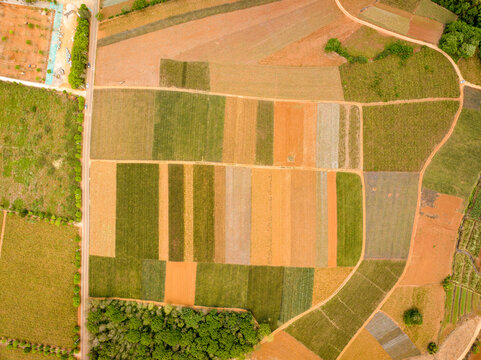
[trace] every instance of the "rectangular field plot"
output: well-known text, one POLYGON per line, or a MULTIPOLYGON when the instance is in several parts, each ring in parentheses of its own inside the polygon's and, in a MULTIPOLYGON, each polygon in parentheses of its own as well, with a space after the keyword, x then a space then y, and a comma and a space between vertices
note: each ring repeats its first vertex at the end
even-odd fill
POLYGON ((160 66, 160 86, 205 90, 210 90, 210 80, 208 63, 202 62, 184 62, 165 59, 161 59, 160 66))

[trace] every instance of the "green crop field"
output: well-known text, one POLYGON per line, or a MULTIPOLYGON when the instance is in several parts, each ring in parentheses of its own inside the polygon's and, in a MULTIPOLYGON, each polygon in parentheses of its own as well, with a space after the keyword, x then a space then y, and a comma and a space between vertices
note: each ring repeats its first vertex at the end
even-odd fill
POLYGON ((421 0, 381 0, 381 3, 390 6, 404 10, 408 12, 414 12, 420 1, 421 0))
POLYGON ((346 173, 337 173, 336 179, 337 197, 337 266, 355 266, 361 254, 363 238, 362 191, 362 186, 360 177, 356 174, 346 173))
POLYGON ((165 261, 147 259, 142 260, 142 273, 141 277, 142 291, 142 299, 148 300, 159 301, 163 301, 164 299, 165 281, 166 265, 165 261))
POLYGON ((479 49, 476 49, 476 53, 468 59, 463 58, 458 61, 458 65, 463 76, 466 80, 472 83, 477 85, 481 85, 481 60, 480 56, 479 49))
POLYGON ((193 201, 194 227, 194 261, 203 262, 212 262, 214 259, 214 184, 214 166, 200 166, 194 166, 193 173, 193 179, 194 197, 193 201))
POLYGON ((430 0, 421 0, 415 12, 416 15, 427 17, 440 22, 444 24, 447 24, 456 20, 457 16, 453 13, 447 9, 437 4, 430 0))
POLYGON ((362 262, 355 274, 335 296, 319 309, 311 312, 296 321, 288 327, 286 331, 325 360, 335 360, 350 339, 374 310, 385 295, 393 286, 404 269, 405 261, 368 260, 362 262))
POLYGON ((70 96, 53 91, 4 82, 0 82, 0 144, 2 149, 0 160, 0 205, 4 208, 11 208, 17 211, 26 209, 74 219, 77 210, 75 204, 75 190, 77 186, 75 179, 75 167, 79 163, 75 156, 77 150, 74 137, 77 133, 78 102, 74 96, 70 96))
POLYGON ((285 268, 282 289, 282 297, 280 318, 280 322, 284 323, 294 317, 310 308, 312 303, 312 296, 314 280, 314 268, 300 268, 292 267, 290 268, 285 268))
POLYGON ((481 112, 469 109, 463 109, 457 123, 453 133, 445 144, 434 157, 426 171, 423 180, 423 187, 442 193, 457 196, 467 200, 469 196, 481 170, 481 146, 479 146, 479 140, 481 137, 481 112))
POLYGON ((184 172, 183 165, 173 164, 169 164, 168 168, 169 198, 169 260, 174 261, 183 261, 184 257, 184 172))
POLYGON ((438 97, 459 97, 459 90, 456 73, 447 59, 441 54, 429 48, 423 48, 408 60, 402 66, 398 57, 390 56, 380 60, 364 64, 345 64, 340 67, 341 78, 344 90, 345 100, 367 102, 438 97))
POLYGON ((360 128, 361 124, 360 119, 360 109, 356 106, 352 106, 350 110, 349 133, 348 141, 349 145, 349 160, 351 168, 358 168, 360 165, 360 128))
POLYGON ((454 119, 455 114, 459 106, 459 102, 453 101, 443 101, 441 102, 431 102, 381 106, 365 107, 363 113, 364 169, 368 171, 409 171, 413 172, 420 171, 425 161, 437 144, 441 141, 448 131, 454 119))
POLYGON ((167 59, 161 59, 160 68, 160 86, 183 88, 202 90, 210 90, 210 81, 209 64, 205 62, 186 62, 167 59))
POLYGON ((116 258, 157 259, 159 252, 158 214, 159 208, 159 167, 155 164, 117 164, 117 192, 116 231, 116 258))
POLYGON ((73 348, 72 331, 77 322, 77 309, 73 305, 73 277, 77 270, 74 264, 74 254, 78 245, 74 240, 77 232, 76 228, 69 226, 58 227, 44 222, 34 222, 13 215, 7 217, 5 232, 0 259, 0 336, 66 348, 73 348))
POLYGON ((259 101, 258 103, 256 127, 256 164, 261 165, 273 165, 273 144, 274 122, 274 106, 273 102, 267 101, 259 101))

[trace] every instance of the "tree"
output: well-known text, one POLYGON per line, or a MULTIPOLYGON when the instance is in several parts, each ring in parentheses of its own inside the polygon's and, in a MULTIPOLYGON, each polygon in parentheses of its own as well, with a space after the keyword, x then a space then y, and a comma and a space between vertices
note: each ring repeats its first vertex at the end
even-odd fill
POLYGON ((411 308, 404 312, 403 318, 406 325, 408 326, 421 325, 423 322, 423 318, 421 313, 420 312, 417 308, 411 308))
POLYGON ((437 353, 439 349, 437 344, 434 342, 430 342, 428 345, 427 349, 429 354, 433 354, 437 353))
POLYGON ((132 6, 132 10, 137 11, 135 10, 140 10, 149 6, 149 5, 146 0, 135 0, 132 6))
POLYGON ((104 18, 104 14, 100 12, 98 12, 95 17, 96 17, 96 18, 100 23, 104 18))
POLYGON ((81 5, 78 11, 80 18, 88 20, 90 19, 91 15, 89 10, 85 4, 81 4, 81 5))

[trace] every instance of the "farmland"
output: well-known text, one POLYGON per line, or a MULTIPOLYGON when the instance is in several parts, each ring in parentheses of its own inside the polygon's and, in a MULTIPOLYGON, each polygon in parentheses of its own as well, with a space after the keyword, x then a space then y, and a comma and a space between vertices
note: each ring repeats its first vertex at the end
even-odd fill
POLYGON ((75 97, 47 90, 28 87, 22 85, 0 82, 0 106, 3 110, 0 115, 0 122, 4 125, 0 129, 0 136, 2 140, 2 156, 0 160, 1 175, 0 182, 0 190, 2 194, 1 204, 3 208, 19 211, 29 210, 73 219, 77 210, 75 206, 76 173, 75 168, 78 162, 75 157, 76 149, 75 137, 77 133, 78 102, 75 97))
POLYGON ((73 263, 74 255, 77 245, 74 240, 76 233, 75 228, 65 226, 59 227, 42 222, 33 222, 13 215, 6 218, 5 236, 1 250, 0 265, 0 281, 2 288, 0 295, 0 335, 36 343, 48 344, 65 348, 73 348, 72 331, 77 322, 77 309, 72 305, 73 289, 73 278, 76 268, 73 263))
POLYGON ((358 335, 340 358, 340 360, 372 360, 370 359, 388 360, 392 359, 386 352, 375 338, 364 328, 358 335))

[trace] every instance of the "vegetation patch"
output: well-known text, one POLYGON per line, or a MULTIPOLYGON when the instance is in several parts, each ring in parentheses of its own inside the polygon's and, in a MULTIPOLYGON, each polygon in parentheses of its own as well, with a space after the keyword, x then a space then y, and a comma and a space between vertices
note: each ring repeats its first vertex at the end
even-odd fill
POLYGON ((183 165, 177 164, 168 164, 169 210, 169 261, 184 261, 184 172, 183 165))
POLYGON ((357 174, 345 173, 337 173, 336 179, 337 199, 337 266, 356 266, 361 254, 363 238, 362 192, 362 186, 360 178, 357 174))
POLYGON ((94 360, 109 359, 119 355, 124 358, 141 359, 207 359, 211 358, 226 359, 236 358, 252 351, 254 346, 269 332, 268 327, 257 325, 251 313, 219 312, 213 310, 207 313, 189 308, 174 308, 170 306, 159 307, 149 304, 139 304, 132 302, 105 300, 101 301, 92 300, 87 326, 92 338, 90 358, 94 360))
POLYGON ((477 3, 470 0, 432 0, 436 3, 448 9, 457 15, 459 19, 467 23, 472 26, 481 27, 481 21, 480 17, 481 11, 477 3))
POLYGON ((413 13, 417 7, 420 1, 421 0, 381 0, 381 3, 390 6, 413 13))
POLYGON ((210 79, 209 64, 206 62, 189 62, 166 59, 161 59, 160 68, 160 86, 183 88, 202 90, 210 90, 210 79))
POLYGON ((420 171, 425 161, 435 147, 442 139, 449 129, 460 103, 453 101, 443 101, 441 102, 429 102, 382 106, 366 107, 363 112, 364 168, 368 171, 420 171))
POLYGON ((421 0, 414 14, 421 16, 433 19, 442 23, 447 24, 456 20, 457 16, 452 12, 430 0, 421 0))
POLYGON ((90 24, 88 18, 90 15, 89 11, 85 4, 81 4, 79 11, 80 14, 86 14, 86 17, 80 16, 77 20, 77 28, 74 37, 74 42, 72 47, 71 62, 72 62, 70 72, 68 78, 69 83, 74 90, 85 86, 86 76, 86 72, 88 60, 89 36, 89 28, 90 24))
POLYGON ((165 261, 154 260, 150 259, 143 259, 142 262, 142 272, 141 277, 142 295, 142 299, 147 300, 151 300, 161 302, 164 300, 165 281, 166 265, 165 261))
POLYGON ((314 279, 314 269, 312 268, 289 267, 284 269, 284 276, 282 288, 282 297, 280 318, 280 322, 284 323, 301 313, 309 309, 312 304, 312 298, 314 279))
MULTIPOLYGON (((479 48, 476 51, 475 55, 468 58, 462 58, 458 61, 458 65, 461 72, 464 78, 468 81, 472 83, 477 85, 481 85, 481 54, 479 48)), ((465 87, 465 90, 469 87, 465 87)))
POLYGON ((451 56, 457 62, 461 57, 466 59, 472 57, 475 53, 481 40, 481 29, 469 25, 462 21, 454 21, 446 26, 439 43, 439 47, 451 56))
POLYGON ((256 131, 256 164, 261 165, 273 165, 273 158, 274 114, 274 103, 270 101, 259 101, 257 110, 256 131))

